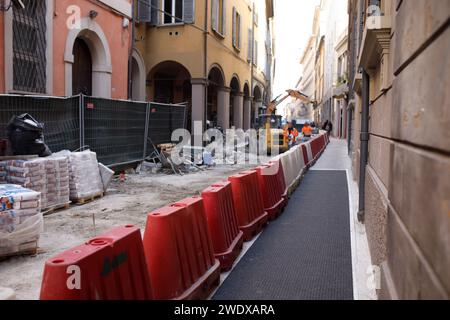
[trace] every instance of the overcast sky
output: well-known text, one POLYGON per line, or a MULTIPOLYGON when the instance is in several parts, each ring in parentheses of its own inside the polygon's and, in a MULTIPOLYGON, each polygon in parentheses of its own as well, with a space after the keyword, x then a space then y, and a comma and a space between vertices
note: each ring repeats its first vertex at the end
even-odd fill
POLYGON ((300 61, 300 57, 311 33, 315 6, 320 4, 320 0, 275 0, 275 28, 276 42, 275 46, 276 54, 276 75, 274 87, 274 98, 288 89, 294 89, 295 86, 301 75, 300 61))

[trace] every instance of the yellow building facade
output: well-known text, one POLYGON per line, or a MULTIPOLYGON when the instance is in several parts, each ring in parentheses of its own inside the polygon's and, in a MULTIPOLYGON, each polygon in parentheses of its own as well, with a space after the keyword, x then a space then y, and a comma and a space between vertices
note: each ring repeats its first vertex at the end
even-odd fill
POLYGON ((273 16, 273 0, 143 0, 136 3, 135 47, 133 57, 133 98, 137 100, 144 99, 160 103, 187 103, 189 107, 188 124, 197 121, 204 124, 204 128, 219 126, 226 130, 231 127, 247 129, 251 127, 262 106, 264 97, 270 90, 271 51, 270 38, 270 20, 273 16))

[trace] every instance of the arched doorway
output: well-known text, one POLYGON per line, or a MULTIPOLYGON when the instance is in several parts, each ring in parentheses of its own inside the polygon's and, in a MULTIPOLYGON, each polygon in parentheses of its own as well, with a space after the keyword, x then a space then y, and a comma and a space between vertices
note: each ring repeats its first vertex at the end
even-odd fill
POLYGON ((230 127, 234 127, 238 128, 241 124, 242 120, 239 119, 242 113, 241 114, 240 106, 241 108, 239 98, 240 100, 239 94, 240 96, 240 84, 238 78, 234 75, 230 83, 230 94, 229 117, 229 123, 230 127))
POLYGON ((151 100, 157 103, 176 104, 181 104, 185 103, 187 106, 186 127, 190 131, 192 122, 192 100, 191 75, 189 71, 181 64, 175 61, 164 61, 155 66, 148 75, 147 79, 149 96, 151 100))
POLYGON ((132 76, 131 97, 132 101, 146 101, 146 94, 145 90, 146 82, 146 76, 145 63, 141 55, 137 50, 133 50, 132 57, 132 76))
POLYGON ((84 94, 85 95, 92 96, 92 59, 91 55, 90 50, 86 42, 80 38, 76 38, 73 48, 73 54, 74 60, 72 68, 72 95, 84 94))
MULTIPOLYGON (((217 127, 219 124, 219 94, 223 91, 224 87, 224 78, 222 70, 219 66, 213 66, 209 72, 208 81, 208 87, 207 108, 206 117, 209 128, 217 127)), ((223 126, 223 122, 221 125, 223 126)))
POLYGON ((252 104, 252 100, 248 83, 247 82, 244 84, 243 93, 244 97, 243 116, 243 130, 247 130, 251 128, 251 121, 252 117, 251 114, 252 104))
POLYGON ((65 92, 68 97, 75 92, 79 92, 84 90, 90 86, 90 94, 97 97, 107 98, 111 98, 111 83, 112 71, 111 56, 107 39, 102 29, 96 22, 89 18, 83 18, 80 22, 80 28, 69 30, 66 41, 64 57, 65 65, 65 92), (88 51, 90 56, 90 64, 91 68, 89 68, 89 63, 85 60, 88 55, 88 51), (86 80, 90 75, 91 81, 86 80), (77 81, 74 85, 74 80, 77 81))
POLYGON ((147 81, 149 86, 150 96, 154 102, 173 104, 177 104, 181 103, 190 102, 190 93, 184 90, 185 83, 190 83, 191 76, 188 70, 180 63, 173 61, 164 61, 155 66, 150 72, 147 78, 147 81))
POLYGON ((258 119, 260 110, 262 107, 262 91, 258 85, 254 87, 253 94, 253 101, 251 113, 252 119, 252 127, 256 127, 258 123, 258 119))

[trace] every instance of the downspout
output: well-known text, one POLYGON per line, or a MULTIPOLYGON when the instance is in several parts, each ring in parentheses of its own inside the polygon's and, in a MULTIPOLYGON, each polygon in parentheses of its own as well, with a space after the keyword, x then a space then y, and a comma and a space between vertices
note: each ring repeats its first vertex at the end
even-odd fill
POLYGON ((128 68, 128 99, 131 100, 132 98, 132 57, 133 51, 135 47, 135 1, 132 1, 132 5, 131 22, 130 20, 132 30, 131 31, 131 43, 129 55, 128 68))
POLYGON ((360 166, 359 189, 359 202, 358 221, 364 224, 365 216, 365 189, 366 171, 366 167, 368 160, 369 125, 369 89, 370 79, 368 74, 365 69, 362 69, 362 114, 361 118, 360 147, 360 166))
POLYGON ((204 66, 204 74, 205 86, 204 91, 205 89, 204 106, 204 116, 203 127, 205 131, 207 128, 207 121, 208 113, 207 115, 208 103, 208 23, 209 1, 205 1, 205 11, 204 18, 205 16, 204 25, 204 62, 203 60, 204 66))
POLYGON ((347 131, 348 155, 350 155, 352 150, 351 145, 352 147, 352 127, 353 109, 352 111, 354 101, 350 101, 347 107, 347 131))
MULTIPOLYGON (((254 108, 255 104, 253 93, 254 91, 254 62, 255 56, 254 58, 255 50, 254 46, 255 44, 255 5, 253 2, 252 11, 252 37, 251 41, 252 41, 251 47, 252 51, 251 56, 251 75, 250 80, 251 78, 250 89, 250 96, 253 97, 252 100, 252 105, 254 108)), ((254 122, 255 118, 254 119, 255 115, 251 114, 251 117, 250 122, 251 120, 250 127, 251 127, 254 122)), ((252 113, 253 109, 251 106, 250 114, 251 113, 252 113)), ((258 117, 259 115, 259 109, 258 111, 258 117)))

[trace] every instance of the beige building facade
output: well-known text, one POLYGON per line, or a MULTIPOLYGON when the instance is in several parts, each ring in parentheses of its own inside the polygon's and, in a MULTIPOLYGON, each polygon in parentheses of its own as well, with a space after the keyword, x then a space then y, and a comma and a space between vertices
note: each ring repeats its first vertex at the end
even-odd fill
POLYGON ((264 97, 270 92, 270 73, 272 60, 270 28, 273 11, 273 1, 259 0, 252 1, 232 0, 145 0, 137 1, 136 50, 143 69, 139 70, 137 65, 135 74, 142 74, 146 77, 133 77, 140 83, 135 87, 142 87, 142 78, 146 81, 143 93, 137 98, 163 103, 187 103, 189 107, 188 123, 193 124, 194 120, 203 123, 203 128, 219 126, 225 129, 233 127, 246 129, 250 128, 263 104, 264 97))
POLYGON ((350 87, 351 133, 349 148, 352 156, 354 177, 360 184, 359 218, 365 222, 372 261, 379 271, 380 285, 377 291, 380 299, 450 299, 450 131, 449 94, 450 80, 448 52, 450 45, 450 0, 397 1, 393 0, 369 1, 349 0, 349 81, 350 87))

